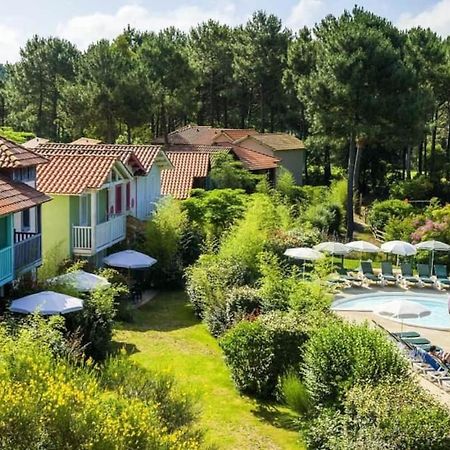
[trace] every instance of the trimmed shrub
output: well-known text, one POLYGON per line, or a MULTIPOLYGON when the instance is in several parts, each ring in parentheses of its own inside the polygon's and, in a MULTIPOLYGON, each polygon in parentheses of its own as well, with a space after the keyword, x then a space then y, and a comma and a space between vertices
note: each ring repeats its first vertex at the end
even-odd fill
POLYGON ((382 381, 387 377, 405 378, 408 373, 407 363, 398 350, 380 331, 369 328, 367 324, 359 325, 336 321, 316 330, 305 347, 304 362, 304 381, 313 400, 318 404, 338 404, 342 401, 345 394, 354 384, 363 382, 375 384, 382 381))
POLYGON ((375 201, 372 205, 367 219, 370 225, 380 230, 384 230, 390 219, 395 218, 403 219, 411 215, 414 211, 412 205, 403 200, 391 199, 393 200, 375 201))
POLYGON ((349 449, 402 450, 412 449, 417 450, 438 450, 450 447, 450 418, 448 410, 434 400, 411 380, 400 381, 392 379, 374 386, 363 384, 356 385, 348 393, 342 412, 334 411, 326 409, 321 411, 319 416, 309 423, 304 433, 309 449, 345 450, 349 449))
POLYGON ((226 361, 231 370, 233 379, 238 389, 242 392, 265 398, 273 396, 279 377, 290 367, 298 365, 301 359, 301 348, 309 336, 311 326, 305 319, 294 313, 273 312, 259 317, 257 320, 240 322, 223 335, 219 343, 224 352, 226 361))

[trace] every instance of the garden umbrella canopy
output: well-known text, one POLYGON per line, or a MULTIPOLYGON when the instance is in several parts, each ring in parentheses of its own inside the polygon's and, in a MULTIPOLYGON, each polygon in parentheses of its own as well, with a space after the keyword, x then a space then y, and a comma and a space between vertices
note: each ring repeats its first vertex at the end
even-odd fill
POLYGON ((315 246, 314 247, 315 250, 329 253, 335 255, 345 255, 351 251, 345 244, 339 242, 335 242, 331 241, 329 242, 324 242, 319 244, 315 246))
POLYGON ((411 256, 416 254, 417 250, 415 246, 407 242, 398 240, 395 240, 386 242, 381 245, 381 250, 386 253, 389 253, 400 256, 411 256))
POLYGON ((128 269, 143 269, 148 268, 155 264, 157 260, 145 254, 132 250, 127 250, 118 252, 108 256, 103 259, 104 263, 112 267, 116 267, 128 269))
POLYGON ((60 276, 53 278, 48 282, 53 283, 59 283, 68 284, 77 290, 81 292, 89 292, 98 288, 107 287, 111 284, 104 278, 100 276, 80 270, 76 271, 70 272, 60 276))
POLYGON ((48 315, 65 314, 83 309, 83 300, 68 295, 50 291, 44 291, 35 294, 29 295, 13 301, 9 309, 13 312, 27 314, 37 312, 43 315, 48 315))
POLYGON ((316 260, 321 258, 325 256, 324 255, 318 251, 311 248, 301 247, 297 248, 291 248, 287 249, 284 253, 285 256, 288 256, 295 259, 306 260, 316 260))
POLYGON ((450 245, 447 244, 440 241, 432 240, 428 240, 430 241, 419 242, 421 243, 415 245, 415 248, 418 250, 441 251, 450 251, 450 245))
POLYGON ((407 300, 398 299, 388 302, 387 302, 374 308, 374 312, 381 316, 385 316, 397 319, 410 319, 421 318, 430 315, 431 311, 424 306, 416 302, 411 301, 407 300))
POLYGON ((380 248, 373 244, 369 242, 360 240, 361 241, 353 241, 346 244, 344 245, 347 247, 352 251, 356 251, 364 253, 378 253, 380 250, 380 248))

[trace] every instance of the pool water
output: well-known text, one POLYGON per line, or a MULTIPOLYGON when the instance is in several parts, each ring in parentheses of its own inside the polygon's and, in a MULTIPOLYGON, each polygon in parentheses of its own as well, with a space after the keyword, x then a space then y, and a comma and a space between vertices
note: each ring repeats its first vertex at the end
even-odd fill
MULTIPOLYGON (((422 318, 414 319, 404 319, 403 324, 428 328, 444 330, 450 330, 450 315, 448 309, 448 295, 429 294, 393 293, 380 293, 378 294, 362 294, 334 301, 332 305, 332 309, 338 311, 363 311, 372 312, 374 307, 400 298, 419 303, 431 311, 430 315, 422 318)), ((384 318, 398 322, 402 320, 393 319, 383 316, 384 318)))

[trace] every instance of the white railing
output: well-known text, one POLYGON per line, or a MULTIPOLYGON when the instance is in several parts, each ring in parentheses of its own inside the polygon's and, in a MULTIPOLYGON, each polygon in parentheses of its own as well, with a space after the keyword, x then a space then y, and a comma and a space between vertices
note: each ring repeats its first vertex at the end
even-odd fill
POLYGON ((75 253, 90 254, 94 254, 101 250, 109 247, 126 238, 126 216, 120 215, 109 220, 94 227, 86 226, 73 226, 72 231, 73 248, 75 253))
POLYGON ((13 257, 12 246, 0 249, 0 286, 7 282, 11 281, 13 276, 13 257))

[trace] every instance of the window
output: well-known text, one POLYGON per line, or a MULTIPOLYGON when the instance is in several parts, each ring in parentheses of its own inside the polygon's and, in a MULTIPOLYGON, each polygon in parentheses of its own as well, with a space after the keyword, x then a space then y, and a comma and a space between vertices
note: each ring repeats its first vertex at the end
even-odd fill
POLYGON ((129 181, 126 186, 126 210, 128 211, 130 210, 131 196, 131 186, 129 181))
POLYGON ((115 213, 118 214, 122 214, 122 185, 117 185, 115 188, 115 213))
POLYGON ((25 209, 27 210, 23 210, 21 216, 21 225, 22 231, 29 231, 31 227, 30 222, 30 209, 25 209))
POLYGON ((36 177, 36 172, 35 167, 25 167, 27 168, 22 168, 14 170, 14 172, 13 176, 14 180, 25 182, 31 181, 35 181, 36 177))

